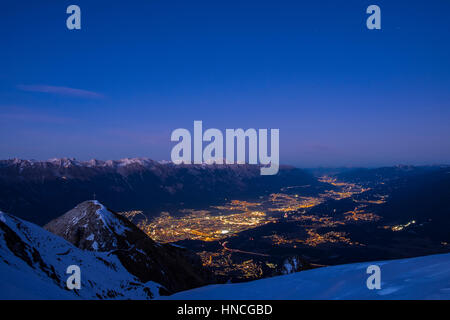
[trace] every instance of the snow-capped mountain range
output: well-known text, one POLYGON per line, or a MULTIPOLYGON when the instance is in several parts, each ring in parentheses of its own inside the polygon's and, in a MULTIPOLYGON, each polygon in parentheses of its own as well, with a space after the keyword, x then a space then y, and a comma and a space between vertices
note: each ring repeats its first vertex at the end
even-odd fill
POLYGON ((114 168, 127 166, 132 165, 148 166, 152 165, 163 164, 172 164, 168 161, 162 161, 158 162, 147 158, 125 158, 117 160, 101 160, 93 159, 86 161, 80 161, 74 158, 54 158, 43 161, 34 159, 26 160, 15 158, 13 159, 0 161, 4 165, 16 165, 23 169, 29 167, 46 167, 53 166, 66 168, 78 166, 79 167, 109 167, 114 168))
POLYGON ((82 161, 66 158, 44 161, 22 160, 18 159, 0 160, 0 207, 2 211, 11 212, 23 219, 42 225, 55 218, 86 199, 96 198, 119 211, 137 209, 150 213, 163 210, 177 205, 192 206, 216 204, 226 198, 253 195, 260 195, 265 192, 277 191, 285 185, 306 185, 315 186, 320 184, 316 179, 302 170, 290 167, 280 167, 280 172, 274 176, 261 176, 258 165, 178 165, 168 162, 159 162, 146 158, 140 158, 104 161, 98 160, 82 161))

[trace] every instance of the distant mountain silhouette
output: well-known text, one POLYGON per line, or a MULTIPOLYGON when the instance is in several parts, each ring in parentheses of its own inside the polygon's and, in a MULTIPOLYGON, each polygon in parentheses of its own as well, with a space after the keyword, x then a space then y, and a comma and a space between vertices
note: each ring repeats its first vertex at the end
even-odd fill
POLYGON ((175 165, 171 163, 162 163, 143 158, 112 161, 94 160, 83 162, 72 159, 63 158, 46 161, 35 161, 14 159, 0 161, 0 209, 10 212, 14 212, 17 216, 41 225, 58 216, 86 199, 96 198, 119 211, 135 209, 144 210, 149 212, 169 207, 205 205, 219 202, 231 197, 244 198, 254 195, 258 196, 264 193, 278 191, 280 187, 288 185, 301 185, 320 186, 319 182, 311 175, 302 170, 282 165, 278 174, 273 176, 261 176, 259 166, 255 165, 175 165))
POLYGON ((409 232, 416 232, 417 236, 428 237, 435 240, 450 241, 449 235, 450 225, 450 166, 443 165, 439 166, 424 166, 420 167, 406 166, 387 167, 374 169, 359 169, 335 175, 340 180, 365 184, 372 187, 371 193, 388 194, 389 197, 385 203, 374 208, 377 214, 381 215, 386 222, 402 224, 414 220, 416 224, 409 228, 409 232))

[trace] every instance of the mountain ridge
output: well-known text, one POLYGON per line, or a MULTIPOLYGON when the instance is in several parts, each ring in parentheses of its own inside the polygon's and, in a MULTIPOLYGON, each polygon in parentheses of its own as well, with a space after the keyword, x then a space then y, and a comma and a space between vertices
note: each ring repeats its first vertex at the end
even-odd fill
POLYGON ((109 206, 119 211, 141 210, 151 215, 172 208, 191 206, 206 206, 223 202, 227 199, 252 196, 257 197, 266 193, 279 191, 281 187, 288 185, 310 185, 312 189, 323 186, 312 175, 302 170, 287 166, 280 166, 279 174, 272 176, 260 176, 259 165, 189 165, 157 162, 147 158, 124 159, 119 161, 109 161, 92 160, 88 162, 79 162, 72 159, 64 158, 50 161, 10 160, 0 160, 0 210, 13 212, 21 218, 42 225, 72 208, 79 203, 94 196, 109 206))

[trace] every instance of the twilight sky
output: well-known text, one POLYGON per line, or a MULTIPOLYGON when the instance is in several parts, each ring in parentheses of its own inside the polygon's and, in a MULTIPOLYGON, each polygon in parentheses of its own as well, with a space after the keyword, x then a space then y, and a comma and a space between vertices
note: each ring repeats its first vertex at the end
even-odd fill
POLYGON ((450 163, 450 2, 446 0, 416 1, 332 1, 198 0, 98 1, 71 0, 67 1, 9 1, 0 5, 0 159, 17 157, 39 159, 62 157, 113 159, 128 157, 149 157, 157 160, 170 159, 171 131, 181 127, 193 131, 193 120, 202 120, 204 128, 280 128, 280 162, 305 167, 328 166, 367 166, 450 163), (367 30, 365 9, 372 3, 381 7, 382 30, 367 30), (81 7, 81 31, 66 29, 66 7, 74 3, 81 7))

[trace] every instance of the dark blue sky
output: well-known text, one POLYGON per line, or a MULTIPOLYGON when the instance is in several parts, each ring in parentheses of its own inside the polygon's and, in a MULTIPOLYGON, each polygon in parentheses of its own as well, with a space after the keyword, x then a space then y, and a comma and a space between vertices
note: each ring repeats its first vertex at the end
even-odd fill
POLYGON ((179 126, 192 130, 193 120, 203 120, 204 128, 280 128, 280 162, 301 166, 376 166, 402 163, 413 164, 450 163, 450 2, 446 0, 418 1, 210 1, 152 1, 10 1, 0 6, 0 158, 15 157, 41 159, 64 157, 111 159, 140 156, 169 160, 171 151, 170 133, 179 126), (81 7, 82 28, 79 32, 66 29, 66 7, 74 3, 81 7), (365 10, 370 3, 381 6, 382 30, 367 30, 365 10))

